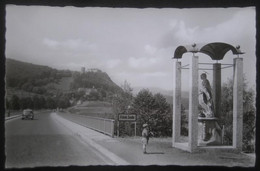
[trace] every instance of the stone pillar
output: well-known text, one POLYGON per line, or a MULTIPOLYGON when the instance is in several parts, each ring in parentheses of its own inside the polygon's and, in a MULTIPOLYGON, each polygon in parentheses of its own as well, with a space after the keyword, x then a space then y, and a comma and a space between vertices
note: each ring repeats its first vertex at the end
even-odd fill
POLYGON ((174 61, 173 72, 173 113, 172 138, 173 143, 172 145, 174 148, 174 143, 177 142, 179 142, 180 137, 181 123, 181 62, 179 62, 176 60, 174 61))
POLYGON ((233 89, 233 147, 240 151, 242 150, 243 129, 243 59, 241 58, 235 58, 234 61, 234 66, 233 89))
POLYGON ((198 56, 193 56, 191 59, 190 65, 189 82, 189 87, 190 85, 189 92, 189 133, 188 131, 189 137, 189 142, 188 147, 190 152, 191 152, 195 151, 198 145, 198 56))
POLYGON ((220 113, 221 103, 221 64, 219 63, 214 63, 213 66, 213 82, 212 86, 213 92, 212 91, 213 95, 214 112, 214 116, 212 117, 219 117, 220 113))

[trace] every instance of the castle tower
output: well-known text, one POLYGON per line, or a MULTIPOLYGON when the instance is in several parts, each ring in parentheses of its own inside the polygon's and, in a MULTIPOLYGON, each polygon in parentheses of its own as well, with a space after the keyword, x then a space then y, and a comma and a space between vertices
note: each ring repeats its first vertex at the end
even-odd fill
POLYGON ((81 67, 81 73, 84 74, 85 72, 85 67, 81 67))

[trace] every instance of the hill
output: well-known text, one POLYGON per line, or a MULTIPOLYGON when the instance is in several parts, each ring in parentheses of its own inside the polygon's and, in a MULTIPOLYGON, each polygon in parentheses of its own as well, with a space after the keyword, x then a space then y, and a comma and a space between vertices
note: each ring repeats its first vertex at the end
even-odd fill
MULTIPOLYGON (((6 60, 6 77, 8 80, 15 79, 28 78, 32 78, 43 75, 41 73, 48 72, 56 71, 50 68, 50 67, 38 65, 33 64, 20 61, 8 58, 6 60)), ((10 84, 11 87, 12 85, 11 82, 6 82, 10 84)))
POLYGON ((113 82, 108 75, 108 74, 97 69, 89 70, 87 72, 83 73, 67 70, 58 70, 47 66, 37 65, 8 58, 6 60, 6 73, 5 77, 6 83, 6 109, 17 110, 26 108, 39 109, 50 108, 48 109, 65 108, 86 100, 109 100, 115 92, 122 91, 122 89, 113 82))
POLYGON ((76 90, 80 88, 93 88, 98 89, 101 91, 106 91, 106 93, 111 92, 109 93, 114 93, 118 91, 122 91, 122 89, 111 80, 107 73, 103 72, 100 70, 96 70, 94 71, 90 71, 83 73, 75 72, 73 75, 73 80, 71 84, 71 88, 72 90, 76 90))
POLYGON ((121 88, 114 83, 110 78, 107 73, 101 71, 97 69, 95 70, 89 70, 88 72, 82 73, 77 72, 68 70, 59 70, 51 68, 47 66, 38 65, 7 58, 6 61, 6 82, 7 98, 10 98, 11 95, 16 94, 20 97, 22 96, 26 97, 29 96, 38 95, 42 96, 49 97, 57 96, 57 94, 61 94, 75 92, 80 88, 95 88, 104 94, 113 93, 117 91, 121 91, 121 88))
POLYGON ((7 58, 6 61, 6 87, 8 88, 12 88, 25 91, 43 95, 43 94, 47 94, 51 91, 47 91, 55 88, 49 84, 54 83, 58 84, 62 77, 69 77, 71 76, 71 72, 67 70, 59 70, 51 68, 47 66, 37 65, 29 63, 19 61, 7 58))

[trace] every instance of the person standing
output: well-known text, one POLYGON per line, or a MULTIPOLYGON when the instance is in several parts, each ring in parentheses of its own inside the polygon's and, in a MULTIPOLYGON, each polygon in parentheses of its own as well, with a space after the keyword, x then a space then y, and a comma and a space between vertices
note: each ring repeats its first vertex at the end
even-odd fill
POLYGON ((146 149, 146 148, 148 144, 149 138, 149 133, 150 135, 149 131, 148 124, 143 124, 142 139, 143 149, 143 153, 146 154, 147 154, 146 149))

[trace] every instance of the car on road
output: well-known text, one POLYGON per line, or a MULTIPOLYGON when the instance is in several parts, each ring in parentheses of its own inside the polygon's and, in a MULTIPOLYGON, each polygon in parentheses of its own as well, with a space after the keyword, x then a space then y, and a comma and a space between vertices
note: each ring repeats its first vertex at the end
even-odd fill
POLYGON ((34 119, 34 115, 33 110, 29 109, 24 109, 26 110, 23 110, 22 116, 22 120, 25 119, 29 119, 33 120, 34 119))

